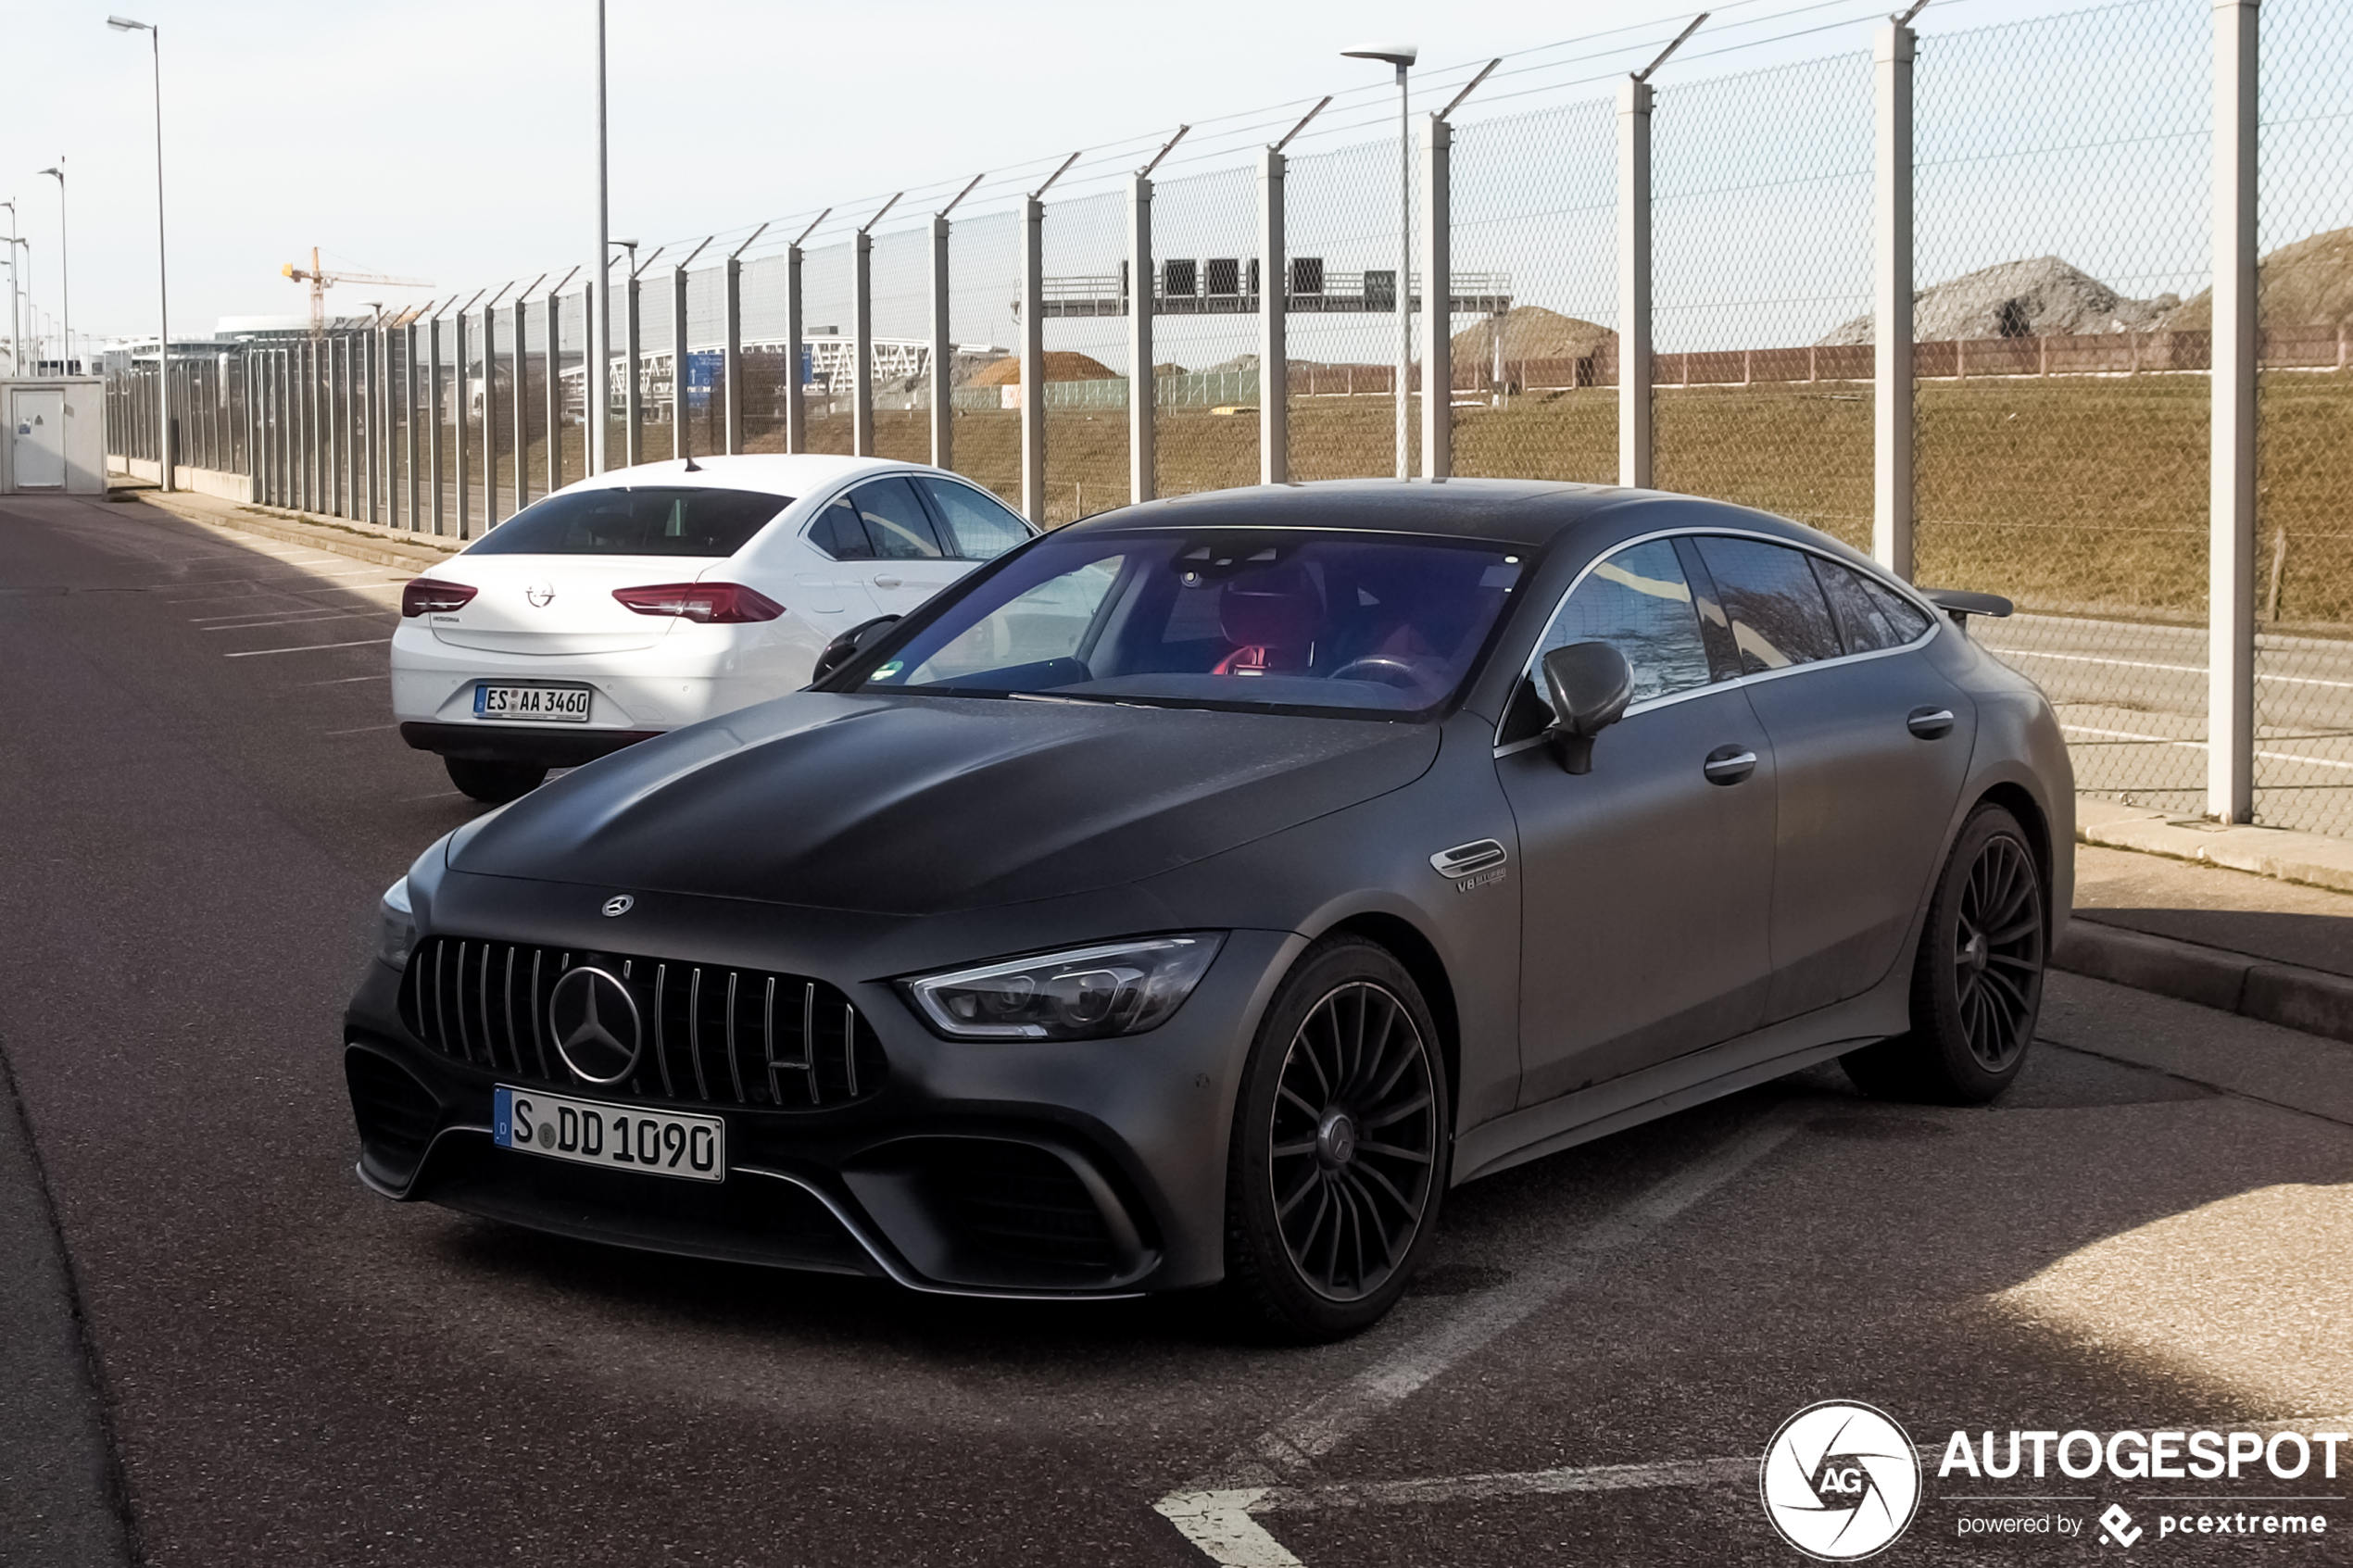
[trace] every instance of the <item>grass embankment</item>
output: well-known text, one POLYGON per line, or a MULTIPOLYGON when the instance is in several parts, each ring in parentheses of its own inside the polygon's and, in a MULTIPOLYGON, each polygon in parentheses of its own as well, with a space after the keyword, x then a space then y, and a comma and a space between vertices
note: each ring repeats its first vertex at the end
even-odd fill
MULTIPOLYGON (((1918 391, 1919 579, 2005 593, 2035 608, 2181 620, 2202 619, 2206 602, 2208 398, 2202 375, 1925 383, 1918 391)), ((1655 479, 1660 487, 1721 498, 1794 517, 1867 548, 1871 508, 1871 404, 1868 383, 1660 389, 1655 408, 1655 479)), ((2353 620, 2353 376, 2279 371, 2265 376, 2261 406, 2259 596, 2267 607, 2283 533, 2277 621, 2282 626, 2344 630, 2353 620)), ((1614 388, 1516 397, 1506 409, 1460 408, 1453 430, 1458 474, 1594 481, 1615 478, 1617 423, 1614 388)), ((1055 523, 1121 503, 1127 493, 1126 424, 1117 412, 1055 411, 1048 419, 1048 518, 1055 523)), ((1385 473, 1393 470, 1393 411, 1383 399, 1299 399, 1290 410, 1292 472, 1302 480, 1385 473)), ((1254 483, 1258 425, 1253 413, 1163 412, 1158 424, 1160 489, 1169 494, 1254 483)), ((1011 499, 1018 497, 1019 415, 986 410, 956 416, 954 466, 1011 499)), ((929 454, 927 414, 884 411, 875 417, 878 453, 924 461, 929 454)), ((847 452, 850 439, 847 416, 811 419, 812 447, 847 452)), ((780 434, 764 433, 754 447, 778 448, 780 434)))

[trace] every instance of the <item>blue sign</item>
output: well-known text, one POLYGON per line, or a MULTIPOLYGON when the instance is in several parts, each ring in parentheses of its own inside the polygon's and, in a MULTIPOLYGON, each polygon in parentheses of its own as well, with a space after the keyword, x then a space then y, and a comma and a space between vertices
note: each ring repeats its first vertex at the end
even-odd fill
POLYGON ((698 409, 708 407, 714 389, 723 384, 724 355, 720 350, 688 351, 686 358, 686 385, 688 407, 698 409))

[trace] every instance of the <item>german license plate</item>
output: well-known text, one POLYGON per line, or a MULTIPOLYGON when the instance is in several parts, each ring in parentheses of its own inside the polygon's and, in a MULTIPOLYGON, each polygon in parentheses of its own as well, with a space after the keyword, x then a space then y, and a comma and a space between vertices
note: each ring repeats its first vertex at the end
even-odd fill
POLYGON ((485 682, 477 684, 472 711, 480 718, 543 721, 586 722, 590 719, 591 687, 495 684, 485 682))
POLYGON ((725 1179, 725 1123, 718 1117, 668 1112, 580 1099, 535 1090, 499 1085, 495 1088, 494 1135, 497 1147, 604 1168, 717 1183, 725 1179))

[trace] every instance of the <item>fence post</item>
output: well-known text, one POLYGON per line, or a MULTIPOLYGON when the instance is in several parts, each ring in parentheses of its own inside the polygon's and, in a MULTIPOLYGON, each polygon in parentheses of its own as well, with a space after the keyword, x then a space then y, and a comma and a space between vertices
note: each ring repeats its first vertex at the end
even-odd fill
POLYGON ((1020 347, 1021 452, 1020 457, 1021 509, 1026 518, 1042 527, 1046 520, 1045 463, 1045 374, 1042 321, 1042 200, 1035 193, 1024 198, 1022 214, 1020 280, 1020 347))
POLYGON ((871 236, 868 228, 861 227, 853 236, 852 354, 852 454, 859 457, 873 457, 875 437, 873 394, 871 236))
POLYGON ((610 467, 608 421, 610 398, 610 284, 611 254, 609 246, 593 276, 583 283, 584 323, 583 406, 584 476, 601 474, 610 467))
POLYGON ((1131 505, 1151 499, 1156 495, 1156 403, 1154 319, 1157 294, 1152 226, 1153 182, 1145 174, 1134 176, 1128 193, 1128 442, 1131 505))
POLYGON ((381 402, 377 388, 378 358, 376 353, 377 329, 372 325, 362 332, 357 340, 363 394, 361 411, 363 440, 363 464, 365 475, 363 513, 365 521, 371 525, 379 523, 378 508, 380 445, 378 428, 381 402))
POLYGON ((308 344, 306 407, 305 411, 308 466, 304 510, 324 514, 329 505, 332 463, 330 421, 332 402, 325 384, 330 355, 324 338, 312 338, 308 344))
POLYGON ((511 515, 528 505, 528 375, 527 332, 528 311, 524 297, 518 296, 512 307, 512 338, 510 384, 510 420, 513 450, 511 515))
POLYGON ((1913 82, 1916 39, 1912 30, 1899 21, 1878 29, 1875 50, 1874 483, 1873 556, 1881 565, 1907 582, 1915 575, 1914 221, 1913 82))
POLYGON ((635 467, 642 461, 643 425, 641 332, 641 284, 634 264, 627 281, 624 320, 624 466, 635 467))
MULTIPOLYGON (((1288 157, 1278 147, 1269 146, 1262 151, 1258 181, 1261 263, 1260 295, 1260 483, 1277 484, 1289 483, 1287 307, 1289 271, 1286 187, 1288 157)), ((1146 271, 1140 275, 1140 298, 1151 301, 1153 278, 1146 271)))
POLYGON ((406 525, 409 532, 421 532, 417 383, 416 369, 417 328, 413 315, 402 327, 402 420, 404 429, 406 508, 406 525))
POLYGON ((1655 92, 1646 81, 1629 80, 1619 84, 1617 240, 1618 286, 1618 484, 1647 489, 1653 480, 1651 255, 1651 118, 1655 92))
POLYGON ((443 479, 443 387, 439 312, 425 322, 428 336, 427 424, 429 515, 432 533, 437 536, 445 533, 445 499, 443 479))
POLYGON ((953 344, 950 317, 950 219, 945 210, 933 216, 930 226, 931 343, 930 360, 930 462, 944 470, 952 467, 953 428, 953 344))
POLYGON ((724 331, 723 378, 725 405, 724 452, 732 456, 743 451, 743 379, 741 312, 741 285, 742 267, 739 251, 728 257, 725 263, 724 308, 724 331))
POLYGON ((1451 123, 1438 114, 1426 117, 1423 140, 1424 184, 1422 252, 1424 257, 1421 469, 1424 478, 1441 479, 1451 477, 1452 361, 1451 357, 1451 123))
POLYGON ((671 414, 673 428, 673 458, 686 458, 691 455, 687 428, 689 418, 687 341, 687 263, 682 262, 673 268, 671 348, 673 363, 671 414))
POLYGON ((560 283, 544 297, 544 333, 542 361, 546 458, 546 493, 552 494, 562 487, 560 359, 560 283))
POLYGON ((2214 0, 2213 215, 2208 681, 2207 816, 2226 822, 2249 822, 2253 815, 2258 309, 2258 0, 2214 0))
POLYGON ((456 533, 460 540, 472 538, 466 446, 468 418, 471 408, 469 358, 466 322, 466 307, 461 307, 454 320, 453 420, 453 470, 456 480, 456 533))
MULTIPOLYGON (((496 318, 497 296, 484 306, 483 338, 481 347, 484 390, 481 468, 484 483, 483 513, 485 532, 498 524, 499 517, 497 475, 498 446, 496 421, 495 370, 497 358, 496 318)), ((471 408, 471 385, 464 400, 471 408)))

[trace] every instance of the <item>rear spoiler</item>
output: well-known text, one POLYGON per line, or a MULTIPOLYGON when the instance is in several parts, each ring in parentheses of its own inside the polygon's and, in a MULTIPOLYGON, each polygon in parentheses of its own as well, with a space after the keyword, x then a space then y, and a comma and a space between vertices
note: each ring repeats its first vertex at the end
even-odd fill
POLYGON ((2000 596, 1957 589, 1921 589, 1922 596, 1945 613, 1957 625, 1965 628, 1968 616, 1980 615, 1994 618, 2006 618, 2013 614, 2015 607, 2012 601, 2000 596))

